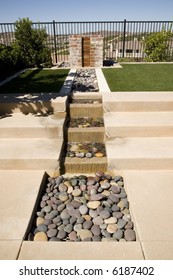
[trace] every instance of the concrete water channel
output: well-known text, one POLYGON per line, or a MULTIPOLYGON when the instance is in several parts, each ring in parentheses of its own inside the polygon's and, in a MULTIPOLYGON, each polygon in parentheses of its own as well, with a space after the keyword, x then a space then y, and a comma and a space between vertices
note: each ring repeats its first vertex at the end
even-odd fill
MULTIPOLYGON (((73 93, 69 92, 66 107, 66 117, 64 121, 63 138, 64 139, 60 155, 60 166, 59 170, 60 176, 54 178, 49 176, 46 183, 44 179, 42 194, 37 199, 32 218, 26 233, 26 239, 29 241, 57 241, 61 242, 66 241, 80 241, 84 242, 91 241, 136 241, 136 236, 133 223, 131 219, 127 197, 122 176, 114 176, 108 166, 105 143, 105 134, 103 116, 103 108, 102 97, 99 92, 79 92, 73 93), (77 125, 77 127, 69 127, 69 122, 86 120, 87 125, 77 125), (101 120, 101 127, 97 127, 98 120, 101 120), (87 121, 92 120, 91 125, 87 121)), ((86 75, 87 70, 83 70, 86 75)))
POLYGON ((0 259, 7 259, 150 259, 172 259, 173 245, 171 230, 173 226, 171 221, 172 205, 171 200, 173 175, 171 171, 173 167, 171 143, 172 139, 171 129, 172 125, 170 116, 172 112, 173 97, 171 93, 129 93, 110 93, 100 69, 96 69, 99 87, 99 93, 79 93, 71 95, 70 91, 74 76, 75 70, 71 70, 62 90, 57 98, 43 102, 39 96, 28 102, 27 97, 20 98, 20 103, 17 94, 14 101, 4 100, 1 104, 1 109, 5 112, 12 112, 11 116, 1 119, 0 125, 1 133, 1 141, 0 145, 1 153, 0 161, 1 195, 0 203, 3 210, 3 216, 0 229, 0 259), (130 212, 136 234, 136 241, 118 242, 111 240, 107 242, 70 242, 61 241, 57 242, 30 241, 27 236, 31 231, 42 193, 48 178, 56 178, 62 175, 73 177, 84 173, 87 176, 92 176, 100 170, 112 176, 122 176, 124 180, 124 187, 127 193, 130 204, 130 212), (64 148, 67 141, 81 142, 85 139, 104 142, 106 147, 106 157, 78 158, 71 158, 63 157, 64 148), (104 127, 91 129, 87 128, 66 128, 67 117, 93 116, 104 117, 104 127), (78 103, 80 99, 90 100, 95 99, 96 103, 78 103), (39 115, 24 115, 32 109, 35 113, 39 107, 39 115), (149 127, 149 136, 144 133, 149 127), (150 116, 150 122, 148 122, 148 112, 150 116), (70 97, 75 100, 70 103, 70 97), (87 162, 93 160, 92 165, 87 162), (166 191, 167 197, 163 196, 166 191), (168 219, 163 219, 166 215, 168 219))

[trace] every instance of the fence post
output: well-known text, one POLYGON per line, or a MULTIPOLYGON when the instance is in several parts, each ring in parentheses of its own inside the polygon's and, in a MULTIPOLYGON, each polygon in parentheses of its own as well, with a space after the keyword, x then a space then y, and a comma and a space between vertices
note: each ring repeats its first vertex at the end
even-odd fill
POLYGON ((124 59, 125 50, 125 46, 126 34, 126 19, 124 19, 124 25, 123 38, 123 48, 122 55, 124 59))
POLYGON ((55 56, 55 61, 57 64, 57 50, 56 41, 56 37, 55 24, 55 20, 53 20, 53 28, 54 42, 55 56))

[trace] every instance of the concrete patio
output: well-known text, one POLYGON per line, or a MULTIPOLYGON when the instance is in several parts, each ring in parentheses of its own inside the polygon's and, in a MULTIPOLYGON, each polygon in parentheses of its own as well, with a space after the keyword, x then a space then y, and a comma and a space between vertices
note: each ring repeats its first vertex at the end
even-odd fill
POLYGON ((101 90, 103 103, 108 163, 108 171, 124 176, 125 186, 130 204, 130 210, 137 235, 137 242, 49 242, 33 242, 24 240, 27 228, 45 171, 50 172, 59 172, 59 160, 63 143, 63 135, 62 131, 65 119, 64 109, 66 105, 66 97, 61 104, 61 109, 57 109, 58 103, 56 103, 56 111, 61 114, 56 114, 56 120, 50 121, 50 116, 38 117, 40 116, 23 115, 18 108, 8 117, 0 119, 0 197, 1 215, 0 238, 0 259, 18 259, 23 260, 30 259, 98 259, 127 259, 131 260, 154 259, 173 259, 173 221, 172 217, 173 207, 173 132, 172 116, 173 112, 173 92, 145 93, 112 93, 101 90))

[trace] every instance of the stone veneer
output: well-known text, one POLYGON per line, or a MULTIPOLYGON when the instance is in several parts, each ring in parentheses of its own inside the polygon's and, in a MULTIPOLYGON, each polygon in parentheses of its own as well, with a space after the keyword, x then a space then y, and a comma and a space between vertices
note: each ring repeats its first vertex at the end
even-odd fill
POLYGON ((70 64, 71 68, 76 67, 102 67, 103 65, 103 37, 100 35, 83 36, 79 35, 71 35, 69 39, 70 59, 70 64))

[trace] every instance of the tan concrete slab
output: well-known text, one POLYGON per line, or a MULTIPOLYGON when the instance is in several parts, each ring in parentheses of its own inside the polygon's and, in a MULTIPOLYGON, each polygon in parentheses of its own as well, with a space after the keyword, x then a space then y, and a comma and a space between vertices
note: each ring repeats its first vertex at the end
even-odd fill
POLYGON ((78 242, 74 243, 70 242, 31 242, 25 241, 22 245, 21 250, 19 255, 19 259, 31 260, 35 259, 40 260, 40 259, 51 260, 117 260, 142 260, 143 256, 141 246, 139 242, 78 242))
POLYGON ((22 240, 7 240, 9 241, 0 240, 0 260, 16 260, 18 256, 19 251, 21 246, 22 240))
POLYGON ((106 144, 106 148, 108 160, 108 164, 111 168, 123 170, 124 169, 173 169, 173 137, 149 137, 151 138, 143 137, 145 138, 139 137, 141 138, 115 138, 112 140, 107 139, 106 144))
POLYGON ((0 194, 1 192, 0 199, 1 211, 3 214, 1 215, 0 240, 8 241, 11 242, 11 240, 22 240, 23 238, 29 222, 35 202, 42 180, 44 173, 43 171, 18 171, 0 170, 0 194))
POLYGON ((105 113, 104 116, 105 130, 107 135, 111 137, 141 137, 156 136, 158 137, 173 136, 173 112, 111 112, 109 113, 105 113))
POLYGON ((102 96, 104 111, 106 112, 131 111, 169 111, 173 110, 173 92, 103 92, 102 96))
POLYGON ((3 169, 40 169, 59 168, 59 159, 63 142, 63 139, 56 139, 52 138, 48 139, 44 138, 10 138, 12 139, 6 138, 2 138, 0 142, 0 168, 3 169))
MULTIPOLYGON (((169 242, 173 242, 173 221, 172 217, 173 209, 173 172, 168 170, 154 170, 146 171, 132 170, 134 171, 124 170, 124 180, 130 204, 132 214, 134 218, 135 225, 137 229, 139 240, 140 241, 144 242, 143 248, 145 248, 145 242, 169 242)), ((147 245, 146 250, 148 250, 149 245, 147 245)))
POLYGON ((143 243, 142 241, 143 252, 144 250, 145 259, 150 260, 173 260, 173 242, 171 241, 151 241, 153 242, 148 241, 144 241, 143 243))
POLYGON ((0 113, 1 115, 5 114, 18 113, 28 114, 30 113, 35 114, 39 113, 44 114, 52 112, 65 112, 66 110, 67 96, 61 96, 60 93, 37 93, 27 94, 12 93, 8 94, 1 94, 0 97, 0 113))
POLYGON ((26 115, 21 113, 15 113, 0 119, 0 137, 3 138, 23 138, 34 138, 32 137, 39 138, 62 138, 63 136, 63 128, 66 114, 57 114, 45 116, 34 115, 30 114, 26 115))

